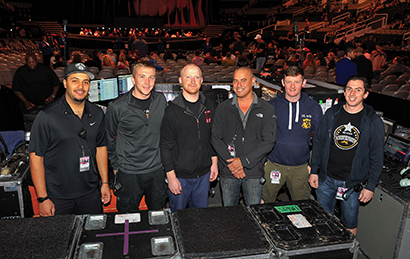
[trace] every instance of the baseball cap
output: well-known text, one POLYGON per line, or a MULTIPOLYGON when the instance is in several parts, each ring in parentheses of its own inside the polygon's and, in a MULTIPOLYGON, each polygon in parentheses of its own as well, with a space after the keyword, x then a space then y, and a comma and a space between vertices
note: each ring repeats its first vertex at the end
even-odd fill
POLYGON ((74 63, 76 64, 71 64, 66 67, 65 72, 65 77, 63 78, 67 79, 69 75, 76 73, 83 73, 87 74, 90 78, 90 79, 94 79, 95 78, 94 74, 90 72, 90 70, 87 66, 82 63, 74 63))
POLYGON ((253 39, 258 39, 262 38, 260 34, 257 34, 255 38, 253 39))

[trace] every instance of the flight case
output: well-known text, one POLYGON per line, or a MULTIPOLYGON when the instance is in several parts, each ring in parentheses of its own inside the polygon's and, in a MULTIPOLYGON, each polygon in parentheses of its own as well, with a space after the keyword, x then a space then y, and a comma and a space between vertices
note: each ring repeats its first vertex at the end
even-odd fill
POLYGON ((305 200, 301 201, 297 201, 251 205, 250 210, 267 234, 274 246, 273 250, 276 258, 297 259, 295 258, 311 259, 338 259, 357 258, 358 250, 358 245, 352 233, 345 228, 336 217, 330 215, 321 207, 319 203, 313 200, 305 200))

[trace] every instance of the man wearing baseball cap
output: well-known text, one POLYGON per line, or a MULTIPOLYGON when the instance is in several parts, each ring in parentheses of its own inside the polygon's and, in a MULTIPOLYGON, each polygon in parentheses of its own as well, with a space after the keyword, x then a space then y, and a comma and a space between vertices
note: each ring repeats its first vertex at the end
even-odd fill
POLYGON ((94 78, 88 67, 81 63, 67 65, 63 82, 66 92, 62 97, 49 105, 45 110, 40 112, 36 118, 32 127, 30 144, 29 146, 31 174, 38 198, 40 216, 48 216, 68 214, 93 214, 102 213, 102 204, 110 203, 110 192, 108 180, 106 137, 103 111, 98 107, 90 103, 87 99, 90 84, 90 80, 94 78))
POLYGON ((263 40, 261 35, 259 34, 258 33, 254 39, 256 40, 256 44, 255 48, 253 52, 256 58, 256 69, 258 69, 260 73, 261 72, 265 63, 266 59, 266 46, 264 41, 263 40))

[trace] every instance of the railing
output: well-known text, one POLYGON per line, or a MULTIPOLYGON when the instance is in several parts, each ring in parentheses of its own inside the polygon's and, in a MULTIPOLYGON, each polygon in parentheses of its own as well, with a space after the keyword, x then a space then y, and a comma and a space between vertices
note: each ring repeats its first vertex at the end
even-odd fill
POLYGON ((332 19, 331 24, 334 24, 340 21, 341 21, 345 20, 351 16, 350 12, 345 12, 347 13, 344 13, 335 17, 332 19))
POLYGON ((252 34, 260 33, 261 35, 263 34, 263 30, 268 29, 266 28, 274 27, 275 31, 279 25, 280 26, 290 25, 290 20, 285 20, 283 21, 277 21, 277 23, 276 24, 272 24, 264 27, 247 33, 247 36, 254 35, 252 34))
POLYGON ((410 38, 410 32, 408 32, 403 35, 403 40, 409 40, 410 38))
POLYGON ((249 4, 246 4, 242 9, 237 12, 238 15, 241 15, 246 13, 251 7, 252 6, 258 2, 260 0, 250 0, 249 4))
POLYGON ((366 3, 361 6, 357 8, 357 12, 355 13, 359 13, 365 10, 371 6, 371 3, 366 3))
MULTIPOLYGON (((350 40, 356 37, 358 37, 375 30, 387 26, 388 14, 384 13, 385 14, 378 14, 375 16, 380 16, 380 19, 379 19, 372 21, 373 19, 368 19, 364 21, 359 22, 346 27, 335 31, 336 35, 336 36, 334 41, 337 45, 345 35, 349 41, 350 40)), ((329 36, 325 35, 324 40, 324 42, 327 42, 329 36)))
POLYGON ((313 7, 311 6, 309 6, 298 10, 293 13, 293 17, 297 16, 298 15, 302 14, 309 11, 313 9, 313 7))
POLYGON ((286 8, 288 8, 293 5, 297 3, 299 1, 297 0, 290 0, 282 5, 286 8))

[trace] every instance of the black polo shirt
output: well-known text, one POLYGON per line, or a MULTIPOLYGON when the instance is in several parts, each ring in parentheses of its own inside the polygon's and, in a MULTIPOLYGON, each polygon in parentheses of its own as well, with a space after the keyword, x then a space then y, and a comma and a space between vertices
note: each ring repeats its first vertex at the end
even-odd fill
POLYGON ((45 175, 47 192, 50 198, 70 199, 77 198, 95 191, 98 186, 98 182, 99 178, 94 171, 91 159, 95 161, 96 149, 98 147, 106 146, 106 137, 103 111, 98 107, 86 101, 82 119, 76 116, 67 102, 64 96, 54 102, 45 110, 40 112, 33 123, 29 148, 29 153, 33 152, 38 156, 44 157, 45 175), (89 166, 89 170, 80 172, 80 157, 89 157, 90 161, 89 166), (82 139, 78 134, 82 129, 86 129, 87 135, 86 140, 82 139))
POLYGON ((59 86, 60 82, 57 76, 54 71, 43 64, 39 63, 36 68, 37 69, 31 70, 26 64, 18 69, 13 77, 12 90, 20 92, 25 96, 25 98, 36 105, 40 105, 45 104, 45 100, 52 94, 53 88, 59 86))

